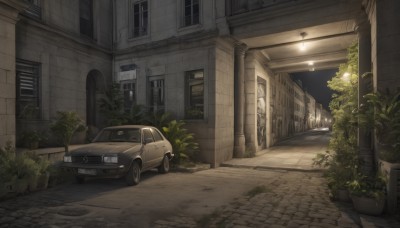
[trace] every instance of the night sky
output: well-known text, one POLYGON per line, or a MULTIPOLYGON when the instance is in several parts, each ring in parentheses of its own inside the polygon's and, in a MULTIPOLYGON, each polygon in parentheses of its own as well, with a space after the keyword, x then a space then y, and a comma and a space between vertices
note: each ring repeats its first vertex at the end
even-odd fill
POLYGON ((329 103, 331 99, 333 93, 327 86, 327 81, 331 79, 336 73, 338 69, 332 69, 328 70, 325 70, 295 73, 291 74, 292 78, 295 80, 302 80, 303 89, 308 91, 316 100, 319 104, 320 102, 326 110, 330 111, 329 107, 329 103))

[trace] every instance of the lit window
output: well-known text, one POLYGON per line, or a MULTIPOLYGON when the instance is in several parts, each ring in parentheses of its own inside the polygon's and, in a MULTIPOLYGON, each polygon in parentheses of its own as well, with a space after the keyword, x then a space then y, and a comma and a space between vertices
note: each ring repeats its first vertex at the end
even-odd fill
POLYGON ((80 14, 80 33, 91 38, 93 38, 93 4, 92 0, 80 0, 79 5, 80 6, 79 10, 80 14))
POLYGON ((200 23, 200 13, 199 0, 184 0, 184 26, 188 26, 198 24, 200 23))
POLYGON ((203 70, 197 70, 195 71, 186 72, 185 81, 186 96, 185 113, 185 119, 204 119, 204 75, 203 70))
POLYGON ((16 78, 17 88, 16 90, 17 96, 16 113, 18 118, 25 119, 39 119, 40 115, 40 107, 39 84, 40 65, 41 64, 22 60, 16 60, 16 78))
POLYGON ((142 1, 140 2, 136 2, 131 5, 131 30, 130 37, 138 37, 142 36, 147 35, 148 31, 148 2, 146 1, 142 1))

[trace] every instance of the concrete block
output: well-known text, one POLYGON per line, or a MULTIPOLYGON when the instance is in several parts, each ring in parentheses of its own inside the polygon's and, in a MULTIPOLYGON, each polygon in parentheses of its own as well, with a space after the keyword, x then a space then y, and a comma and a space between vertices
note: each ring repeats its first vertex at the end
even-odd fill
POLYGON ((6 122, 7 120, 6 127, 6 134, 9 135, 15 135, 16 130, 15 129, 16 125, 15 124, 15 115, 6 115, 6 122))
MULTIPOLYGON (((11 98, 12 99, 6 99, 6 114, 9 115, 15 115, 15 110, 16 100, 11 98)), ((1 112, 1 98, 0 100, 0 114, 1 112)))

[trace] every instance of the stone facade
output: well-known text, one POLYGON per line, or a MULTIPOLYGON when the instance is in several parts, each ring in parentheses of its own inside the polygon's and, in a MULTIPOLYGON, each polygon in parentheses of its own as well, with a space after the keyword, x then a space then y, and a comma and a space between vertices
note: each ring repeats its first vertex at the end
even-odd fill
MULTIPOLYGON (((50 121, 54 118, 57 111, 76 111, 83 120, 87 120, 87 103, 89 99, 96 99, 87 96, 88 85, 87 83, 90 76, 96 78, 97 100, 100 93, 111 81, 111 68, 112 26, 111 21, 112 9, 110 0, 93 1, 94 15, 102 15, 93 18, 93 37, 85 36, 80 30, 79 1, 62 1, 41 1, 39 6, 41 10, 40 15, 31 16, 25 12, 21 14, 20 19, 16 27, 16 57, 18 62, 35 63, 39 68, 37 88, 39 100, 38 115, 31 117, 25 116, 22 110, 17 115, 17 138, 25 131, 34 130, 48 132, 50 121)), ((101 127, 100 119, 98 115, 96 120, 92 124, 101 127)), ((83 142, 84 134, 72 142, 83 142)), ((50 137, 49 144, 55 141, 50 137)))
MULTIPOLYGON (((189 4, 190 14, 185 14, 187 1, 179 0, 147 1, 125 0, 79 0, 40 0, 30 4, 21 0, 16 1, 0 0, 0 145, 9 140, 15 141, 21 133, 29 129, 46 130, 57 111, 75 110, 94 131, 102 127, 104 120, 99 112, 98 101, 112 82, 119 82, 132 102, 155 111, 160 110, 172 113, 175 118, 185 120, 190 131, 194 133, 201 149, 200 159, 215 166, 235 156, 243 156, 245 151, 257 152, 273 145, 280 140, 295 133, 329 123, 329 114, 318 105, 313 97, 292 81, 289 74, 271 63, 269 57, 259 48, 249 45, 253 40, 271 38, 273 48, 275 44, 291 46, 297 42, 288 40, 280 44, 280 38, 291 35, 304 28, 314 29, 318 26, 346 21, 361 25, 359 18, 361 0, 334 4, 327 1, 276 1, 259 5, 254 1, 241 1, 237 8, 232 4, 240 1, 194 1, 189 4), (21 115, 22 102, 18 101, 21 91, 17 90, 19 73, 27 66, 35 89, 28 91, 35 93, 36 111, 33 116, 21 115)), ((370 24, 366 24, 371 31, 371 55, 373 67, 375 88, 398 87, 397 65, 399 46, 396 41, 399 34, 398 17, 395 10, 400 5, 396 1, 363 0, 370 24)), ((83 142, 82 137, 74 142, 83 142)))

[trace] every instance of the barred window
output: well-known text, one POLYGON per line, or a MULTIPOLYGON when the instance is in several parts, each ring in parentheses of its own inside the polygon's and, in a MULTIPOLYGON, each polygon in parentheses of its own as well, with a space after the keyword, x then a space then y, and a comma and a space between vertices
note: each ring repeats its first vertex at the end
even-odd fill
POLYGON ((185 79, 186 98, 185 111, 185 119, 204 119, 204 75, 203 70, 192 71, 186 72, 185 79))
POLYGON ((138 37, 147 35, 148 33, 148 2, 146 1, 141 1, 139 2, 133 2, 130 9, 131 13, 130 12, 131 18, 131 27, 130 38, 138 37))
POLYGON ((27 119, 40 119, 40 98, 39 94, 40 89, 39 85, 40 79, 40 64, 38 63, 22 60, 16 60, 16 70, 17 96, 16 113, 18 118, 27 119))

